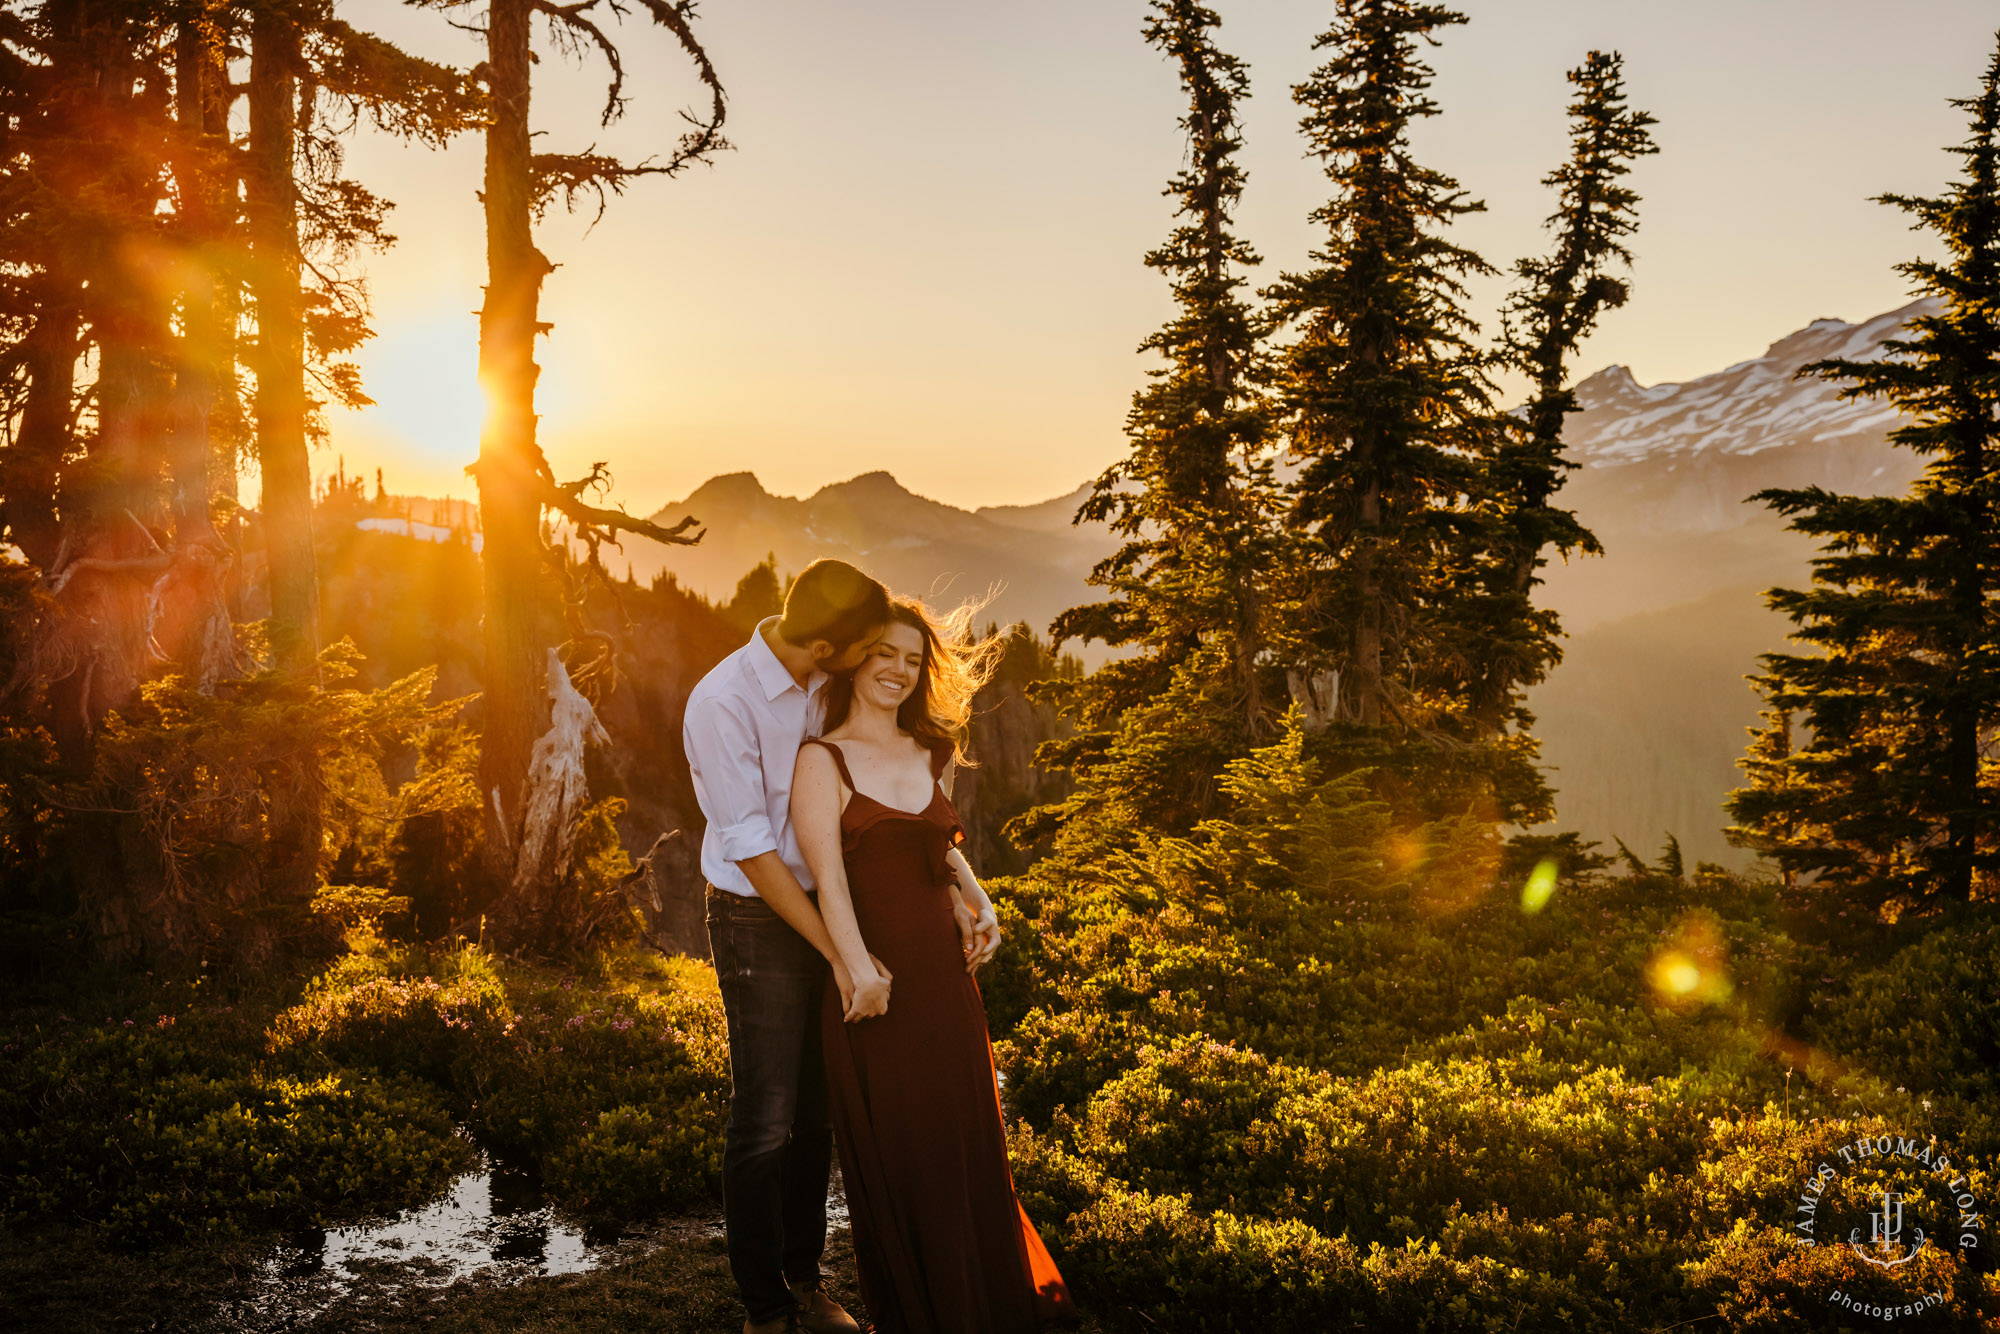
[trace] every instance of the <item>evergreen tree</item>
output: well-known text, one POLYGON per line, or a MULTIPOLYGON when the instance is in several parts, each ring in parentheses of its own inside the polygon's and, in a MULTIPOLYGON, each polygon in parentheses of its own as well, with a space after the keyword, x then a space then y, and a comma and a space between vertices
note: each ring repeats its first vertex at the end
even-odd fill
POLYGON ((437 145, 479 123, 483 101, 465 74, 411 56, 337 18, 330 0, 261 0, 249 8, 248 136, 243 191, 250 256, 248 285, 256 315, 254 416, 271 613, 269 637, 281 661, 296 668, 311 663, 318 653, 318 588, 313 537, 310 444, 325 433, 321 412, 328 399, 352 408, 367 405, 355 368, 341 359, 368 336, 366 304, 358 284, 341 276, 353 253, 389 243, 383 227, 389 204, 341 174, 340 128, 328 115, 345 108, 349 125, 365 112, 380 129, 437 145))
MULTIPOLYGON (((36 595, 6 629, 18 648, 0 698, 16 723, 46 726, 70 778, 90 770, 106 715, 135 707, 144 681, 170 666, 198 693, 243 670, 230 611, 236 551, 214 519, 235 509, 235 449, 244 441, 237 372, 248 361, 257 372, 268 510, 282 516, 285 452, 303 486, 313 405, 308 376, 329 394, 360 402, 354 371, 337 359, 366 333, 358 289, 338 272, 353 247, 379 240, 383 202, 339 175, 336 109, 365 110, 388 129, 438 136, 473 119, 478 106, 461 75, 408 57, 308 6, 256 8, 193 0, 163 6, 136 0, 55 0, 20 13, 1 33, 0 98, 6 99, 0 241, 5 293, 0 518, 30 564, 36 595), (256 290, 257 337, 239 337, 245 287, 256 290), (249 143, 231 136, 236 99, 249 92, 249 143), (289 380, 294 415, 267 410, 289 380), (250 37, 248 82, 231 73, 250 37)), ((72 812, 51 844, 102 947, 112 955, 165 939, 147 926, 181 893, 150 818, 112 808, 72 812)), ((322 874, 317 759, 301 751, 296 768, 268 774, 266 855, 256 863, 257 922, 297 921, 322 874)), ((312 593, 308 525, 266 522, 276 641, 290 667, 315 662, 286 591, 312 593)), ((259 929, 247 947, 254 955, 281 943, 259 929)))
MULTIPOLYGON (((1243 298, 1243 271, 1261 261, 1232 231, 1232 215, 1244 187, 1237 106, 1249 93, 1247 68, 1212 41, 1220 16, 1194 0, 1153 0, 1142 35, 1175 64, 1188 104, 1178 123, 1186 135, 1188 159, 1163 192, 1177 201, 1175 228, 1143 262, 1167 277, 1177 304, 1175 316, 1139 346, 1166 362, 1136 394, 1126 423, 1130 450, 1097 479, 1077 521, 1106 522, 1124 541, 1089 577, 1109 597, 1062 613, 1050 627, 1056 650, 1070 638, 1138 649, 1082 679, 1041 682, 1037 697, 1055 699, 1080 727, 1078 736, 1047 744, 1037 760, 1046 767, 1086 766, 1129 733, 1151 757, 1143 784, 1120 768, 1119 790, 1157 793, 1149 818, 1184 825, 1200 814, 1222 765, 1272 726, 1267 656, 1274 634, 1270 573, 1282 564, 1270 454, 1275 434, 1264 321, 1243 298)), ((1061 810, 1038 812, 1017 828, 1023 837, 1100 796, 1096 782, 1085 782, 1061 810)))
POLYGON ((1996 50, 1977 97, 1952 102, 1970 114, 1971 136, 1955 149, 1963 174, 1939 197, 1882 196, 1935 236, 1947 258, 1898 266, 1935 303, 1877 361, 1827 360, 1800 372, 1843 382, 1842 397, 1877 397, 1897 407, 1906 419, 1890 439, 1926 459, 1924 473, 1903 497, 1846 497, 1818 487, 1764 490, 1757 495, 1822 545, 1809 590, 1773 589, 1767 599, 1793 621, 1792 640, 1814 651, 1766 655, 1758 684, 1775 716, 1753 747, 1748 785, 1729 800, 1737 838, 1762 848, 1780 867, 1871 900, 1968 900, 1990 886, 2000 850, 2000 773, 1989 753, 2000 716, 2000 531, 2000 168, 2000 50, 1996 50), (1779 744, 1793 714, 1811 734, 1803 747, 1779 744))
POLYGON ((1308 627, 1316 661, 1339 674, 1332 716, 1367 727, 1433 728, 1453 703, 1428 696, 1413 668, 1440 669, 1434 657, 1449 644, 1439 627, 1476 528, 1467 507, 1495 433, 1484 355, 1471 344, 1475 327, 1462 308, 1465 277, 1492 272, 1480 256, 1444 237, 1449 224, 1484 207, 1466 198, 1455 180, 1414 160, 1408 138, 1414 122, 1439 114, 1419 47, 1466 17, 1446 7, 1403 0, 1339 0, 1335 22, 1314 44, 1332 54, 1293 94, 1306 111, 1300 127, 1334 187, 1333 197, 1311 215, 1328 233, 1308 273, 1284 276, 1268 293, 1298 337, 1285 350, 1284 393, 1291 416, 1291 447, 1305 464, 1294 484, 1293 521, 1316 539, 1308 627))
POLYGON ((305 363, 305 314, 301 291, 302 253, 299 232, 299 78, 304 66, 301 24, 289 6, 265 2, 251 10, 245 208, 252 257, 250 289, 256 315, 254 415, 271 612, 269 638, 281 661, 296 668, 313 662, 318 654, 318 583, 312 532, 312 493, 305 363))
POLYGON ((1292 453, 1303 465, 1291 485, 1290 523, 1304 544, 1291 691, 1323 755, 1338 768, 1374 768, 1378 789, 1404 812, 1434 819, 1472 809, 1484 817, 1532 824, 1552 814, 1531 736, 1482 732, 1472 723, 1471 687, 1487 644, 1469 633, 1492 547, 1488 469, 1507 429, 1493 407, 1488 354, 1474 345, 1479 330, 1463 308, 1468 277, 1493 272, 1477 254, 1447 238, 1453 222, 1484 207, 1466 197, 1452 178, 1415 160, 1408 141, 1414 124, 1439 113, 1419 49, 1465 17, 1449 8, 1400 0, 1340 0, 1334 23, 1315 43, 1331 55, 1293 94, 1305 110, 1301 128, 1335 190, 1311 216, 1327 230, 1310 271, 1285 276, 1266 293, 1295 336, 1282 353, 1281 386, 1292 453))
MULTIPOLYGON (((1798 809, 1789 799, 1797 778, 1790 766, 1794 749, 1793 722, 1789 709, 1767 708, 1761 711, 1759 724, 1748 729, 1751 741, 1739 763, 1747 778, 1746 788, 1761 794, 1769 802, 1755 826, 1733 828, 1727 833, 1733 843, 1756 852, 1777 867, 1783 884, 1789 889, 1796 884, 1795 872, 1780 853, 1799 850, 1811 836, 1796 817, 1798 809)), ((1731 800, 1740 800, 1745 795, 1739 791, 1731 800)))
POLYGON ((1621 55, 1594 51, 1566 76, 1577 92, 1569 108, 1571 156, 1543 181, 1558 192, 1558 210, 1547 222, 1557 235, 1551 254, 1516 263, 1521 284, 1509 299, 1504 355, 1533 381, 1534 391, 1521 416, 1500 418, 1506 432, 1488 467, 1482 508, 1488 517, 1488 551, 1470 604, 1459 622, 1474 671, 1470 687, 1472 723, 1482 732, 1498 732, 1510 717, 1525 726, 1520 692, 1542 680, 1560 659, 1559 622, 1554 610, 1534 606, 1532 594, 1547 552, 1602 554, 1598 540, 1573 514, 1551 503, 1574 464, 1562 452, 1563 421, 1578 408, 1569 382, 1570 360, 1603 313, 1625 305, 1630 286, 1611 269, 1632 262, 1624 240, 1636 230, 1638 196, 1623 181, 1634 159, 1658 151, 1648 130, 1655 118, 1627 107, 1621 55))

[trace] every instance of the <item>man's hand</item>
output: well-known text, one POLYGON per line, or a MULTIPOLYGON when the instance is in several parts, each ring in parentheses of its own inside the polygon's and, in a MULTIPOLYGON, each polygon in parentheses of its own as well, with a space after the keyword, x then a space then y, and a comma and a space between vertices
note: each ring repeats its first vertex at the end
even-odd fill
MULTIPOLYGON (((851 1009, 854 989, 852 978, 844 963, 837 957, 831 960, 831 966, 844 1013, 851 1009)), ((893 982, 892 974, 872 952, 868 957, 879 976, 886 983, 893 982)))
POLYGON ((969 931, 961 926, 961 938, 966 940, 967 972, 973 975, 979 967, 993 958, 1003 938, 994 911, 989 904, 972 921, 969 931))
POLYGON ((853 980, 851 993, 843 1015, 844 1020, 851 1023, 885 1014, 888 1007, 890 991, 890 979, 871 968, 870 974, 853 980))
POLYGON ((960 936, 962 953, 969 961, 977 950, 978 942, 975 933, 976 915, 955 889, 951 896, 953 917, 960 936))

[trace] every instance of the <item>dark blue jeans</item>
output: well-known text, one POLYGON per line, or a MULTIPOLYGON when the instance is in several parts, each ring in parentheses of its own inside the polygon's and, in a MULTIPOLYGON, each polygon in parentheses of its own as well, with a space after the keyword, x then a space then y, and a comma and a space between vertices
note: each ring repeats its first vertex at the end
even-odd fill
POLYGON ((826 1235, 826 1209, 833 1149, 818 1011, 830 965, 759 897, 735 895, 710 887, 707 899, 707 928, 726 1017, 733 1084, 723 1163, 725 1225, 730 1265, 752 1323, 782 1318, 795 1305, 786 1282, 817 1287, 826 1235))

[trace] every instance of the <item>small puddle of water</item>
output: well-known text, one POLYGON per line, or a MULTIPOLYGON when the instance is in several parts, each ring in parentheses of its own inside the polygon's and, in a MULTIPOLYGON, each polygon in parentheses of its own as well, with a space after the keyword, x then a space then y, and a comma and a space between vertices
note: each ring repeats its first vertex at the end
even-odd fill
MULTIPOLYGON (((720 1217, 672 1219, 628 1237, 590 1235, 559 1216, 528 1175, 484 1164, 458 1178, 437 1201, 390 1217, 298 1234, 273 1249, 253 1282, 253 1292, 222 1314, 226 1329, 246 1332, 283 1330, 322 1314, 361 1288, 382 1296, 412 1289, 439 1289, 468 1278, 512 1284, 537 1277, 583 1272, 645 1254, 675 1237, 722 1238, 720 1217)), ((840 1232, 849 1226, 848 1210, 836 1166, 828 1206, 829 1228, 840 1232)))
POLYGON ((539 1189, 523 1174, 485 1165, 456 1179, 440 1199, 387 1218, 298 1234, 274 1249, 257 1277, 255 1293, 230 1314, 235 1328, 274 1327, 319 1314, 363 1284, 375 1288, 437 1288, 474 1276, 512 1282, 532 1277, 581 1272, 595 1268, 619 1251, 614 1238, 594 1239, 556 1214, 542 1199, 539 1189))
POLYGON ((439 1282, 449 1282, 495 1265, 525 1264, 544 1274, 579 1272, 594 1266, 583 1232, 556 1218, 525 1178, 488 1168, 459 1177, 442 1199, 387 1220, 307 1233, 283 1248, 269 1264, 284 1277, 335 1275, 369 1261, 420 1262, 433 1271, 439 1282))

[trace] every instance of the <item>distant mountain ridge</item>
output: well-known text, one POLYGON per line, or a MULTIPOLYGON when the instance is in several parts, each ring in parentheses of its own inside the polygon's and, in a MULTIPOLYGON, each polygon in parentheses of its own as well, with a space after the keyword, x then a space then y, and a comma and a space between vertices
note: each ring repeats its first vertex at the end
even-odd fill
MULTIPOLYGON (((1705 597, 1719 588, 1800 571, 1808 549, 1773 516, 1744 499, 1764 487, 1814 484, 1865 493, 1900 490, 1917 474, 1917 459, 1884 443, 1895 416, 1874 400, 1840 400, 1836 383, 1794 377, 1797 367, 1827 357, 1872 358, 1909 317, 1928 308, 1921 301, 1857 324, 1823 318, 1774 343, 1765 355, 1686 382, 1641 387, 1626 367, 1613 365, 1581 381, 1565 441, 1580 466, 1560 495, 1607 543, 1609 558, 1550 570, 1548 595, 1574 633, 1614 619, 1705 597)), ((701 546, 666 550, 634 541, 625 552, 640 577, 670 568, 682 584, 712 598, 727 598, 742 574, 771 553, 788 572, 821 555, 838 555, 875 571, 898 590, 955 599, 1001 589, 988 611, 997 620, 1021 619, 1041 632, 1056 613, 1094 595, 1083 579, 1116 542, 1103 525, 1071 523, 1089 484, 1038 504, 964 509, 916 495, 879 469, 800 498, 772 495, 750 471, 718 475, 655 516, 668 521, 694 513, 709 529, 701 546)))
MULTIPOLYGON (((1740 860, 1720 839, 1722 795, 1739 781, 1734 765, 1757 703, 1743 680, 1758 655, 1783 646, 1785 623, 1761 606, 1765 587, 1806 582, 1812 548, 1767 509, 1744 500, 1762 487, 1816 485, 1865 495, 1901 491, 1920 470, 1920 460, 1885 441, 1896 417, 1874 400, 1842 401, 1837 383, 1794 377, 1798 367, 1825 358, 1873 359, 1923 302, 1855 324, 1823 318, 1779 340, 1762 356, 1686 382, 1643 386, 1621 365, 1582 380, 1565 441, 1579 466, 1557 497, 1599 535, 1607 555, 1547 569, 1546 602, 1560 612, 1569 633, 1565 663, 1530 699, 1558 791, 1562 825, 1648 847, 1676 832, 1692 856, 1740 860)), ((741 575, 771 552, 787 573, 824 554, 851 559, 897 589, 949 601, 1001 587, 986 616, 1044 631, 1055 614, 1096 595, 1084 578, 1116 542, 1103 524, 1071 524, 1089 483, 1039 504, 966 510, 916 495, 881 470, 797 498, 771 495, 748 471, 718 476, 657 514, 665 522, 693 513, 709 528, 697 548, 626 547, 638 576, 669 568, 682 584, 715 600, 729 597, 741 575)), ((1104 651, 1085 649, 1087 663, 1103 661, 1104 651)))
POLYGON ((635 575, 644 578, 668 568, 680 583, 712 599, 728 598, 741 576, 768 555, 775 555, 781 573, 795 572, 815 557, 845 558, 875 574, 897 592, 921 595, 942 606, 994 593, 981 618, 1005 624, 1019 619, 1041 634, 1057 613, 1087 598, 1086 578, 1093 565, 1115 547, 1113 537, 1102 524, 1071 525, 1088 485, 1039 504, 963 510, 910 492, 887 472, 878 470, 827 486, 805 498, 772 495, 750 471, 710 478, 684 500, 664 506, 655 516, 668 523, 693 513, 709 531, 695 547, 662 549, 635 542, 627 546, 635 575))

